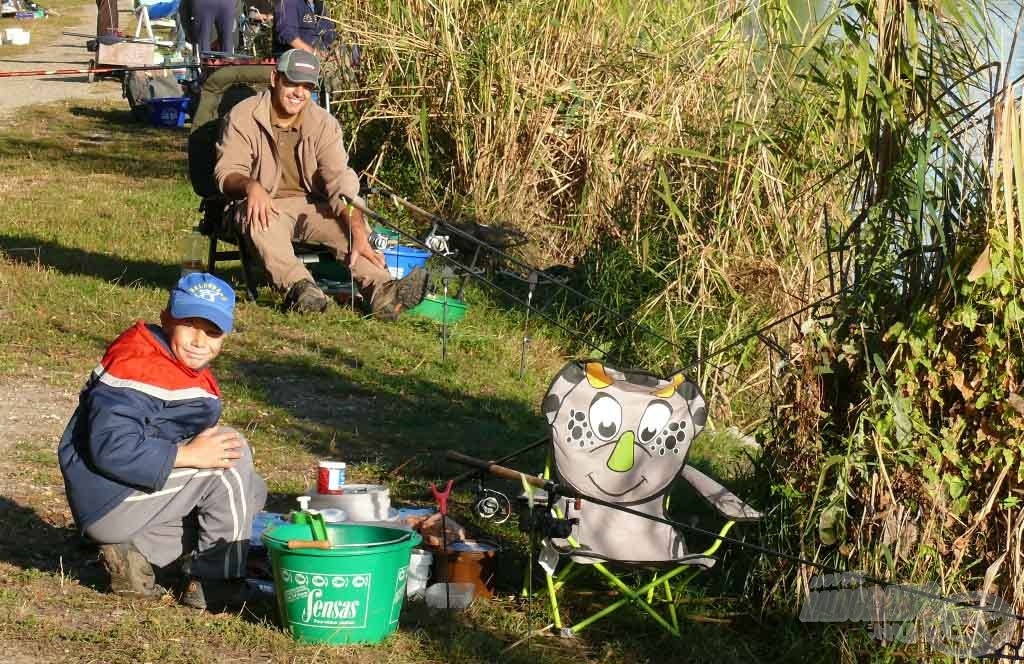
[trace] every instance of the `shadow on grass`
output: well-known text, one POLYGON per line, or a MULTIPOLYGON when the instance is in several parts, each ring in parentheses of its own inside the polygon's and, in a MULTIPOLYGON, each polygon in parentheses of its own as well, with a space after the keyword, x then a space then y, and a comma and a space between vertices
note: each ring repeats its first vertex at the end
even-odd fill
POLYGON ((5 536, 0 539, 0 560, 27 570, 35 570, 51 574, 75 574, 82 584, 96 589, 109 588, 109 577, 97 562, 97 547, 79 534, 74 527, 58 527, 46 521, 33 509, 19 504, 9 498, 0 496, 0 523, 4 524, 5 536))
POLYGON ((52 241, 29 236, 11 235, 0 235, 0 251, 12 261, 32 266, 46 266, 66 275, 80 275, 96 277, 111 282, 137 283, 168 290, 173 286, 178 275, 173 266, 157 262, 135 260, 62 245, 52 241))
POLYGON ((236 359, 223 365, 258 394, 260 401, 289 411, 295 419, 292 435, 311 453, 326 459, 343 451, 343 458, 377 460, 390 468, 405 463, 406 475, 415 470, 431 476, 459 474, 462 470, 445 461, 444 451, 451 449, 490 459, 525 445, 544 433, 544 422, 531 407, 518 400, 468 393, 414 376, 366 372, 359 358, 340 350, 320 347, 318 355, 308 359, 286 358, 236 359))
POLYGON ((70 107, 71 115, 88 119, 91 123, 71 125, 59 117, 43 118, 39 127, 29 131, 8 134, 0 137, 0 159, 23 160, 27 154, 37 163, 58 163, 78 172, 152 178, 176 178, 185 176, 187 169, 185 146, 186 132, 152 128, 138 124, 129 110, 97 109, 82 107, 70 107))

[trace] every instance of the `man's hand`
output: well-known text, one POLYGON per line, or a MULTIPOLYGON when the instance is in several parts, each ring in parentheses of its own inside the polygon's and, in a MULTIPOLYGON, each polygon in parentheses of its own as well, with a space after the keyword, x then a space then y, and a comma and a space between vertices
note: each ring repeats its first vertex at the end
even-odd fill
POLYGON ((251 230, 265 231, 277 215, 277 211, 269 194, 258 181, 251 180, 246 187, 246 219, 247 227, 251 230))
POLYGON ((174 468, 230 468, 242 455, 241 449, 245 442, 241 435, 235 430, 228 428, 221 429, 215 426, 202 431, 186 444, 179 446, 174 464, 174 468))
POLYGON ((358 259, 362 258, 367 260, 381 268, 386 269, 386 261, 384 255, 375 251, 366 238, 353 238, 353 246, 350 251, 349 262, 349 267, 354 266, 358 259))
POLYGON ((374 250, 369 241, 369 228, 361 212, 354 207, 349 207, 346 214, 346 221, 349 227, 352 245, 350 249, 349 262, 349 267, 354 266, 358 259, 362 258, 381 268, 386 269, 386 261, 384 255, 374 250))

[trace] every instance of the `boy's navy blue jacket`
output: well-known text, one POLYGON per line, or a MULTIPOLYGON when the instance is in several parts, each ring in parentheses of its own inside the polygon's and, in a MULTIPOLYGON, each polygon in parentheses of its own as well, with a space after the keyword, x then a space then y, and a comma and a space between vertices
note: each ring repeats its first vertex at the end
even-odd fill
POLYGON ((317 17, 324 15, 323 0, 277 0, 274 10, 274 29, 275 37, 273 51, 277 54, 293 48, 291 43, 297 36, 314 48, 324 48, 330 46, 335 37, 334 24, 326 19, 317 17))
POLYGON ((179 442, 189 439, 218 421, 221 410, 219 387, 208 368, 198 371, 186 367, 174 357, 161 328, 139 321, 116 339, 108 348, 100 364, 92 373, 80 396, 80 402, 65 430, 58 448, 58 455, 68 500, 78 527, 83 530, 109 512, 135 489, 150 492, 163 488, 173 467, 179 442))

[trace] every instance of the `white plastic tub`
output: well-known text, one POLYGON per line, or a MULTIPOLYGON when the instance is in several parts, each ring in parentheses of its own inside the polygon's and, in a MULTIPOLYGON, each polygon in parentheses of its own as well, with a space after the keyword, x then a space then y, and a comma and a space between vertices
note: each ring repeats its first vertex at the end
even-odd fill
POLYGON ((3 43, 14 45, 28 45, 30 42, 30 32, 21 28, 8 28, 4 30, 3 39, 3 43))
POLYGON ((473 584, 456 582, 454 583, 436 583, 428 587, 426 591, 426 602, 429 607, 434 608, 462 610, 468 607, 474 598, 475 588, 473 584), (446 586, 449 591, 446 593, 446 586))
POLYGON ((419 549, 412 549, 407 576, 406 596, 411 599, 423 599, 431 571, 433 556, 430 552, 419 549))

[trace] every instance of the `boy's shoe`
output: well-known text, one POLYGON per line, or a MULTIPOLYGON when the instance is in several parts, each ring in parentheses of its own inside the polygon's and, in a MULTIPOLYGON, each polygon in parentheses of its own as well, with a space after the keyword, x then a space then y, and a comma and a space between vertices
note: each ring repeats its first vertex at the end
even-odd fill
POLYGON ((301 313, 322 312, 329 306, 329 298, 311 280, 305 279, 292 285, 287 292, 283 302, 286 309, 301 313))
POLYGON ((244 578, 224 579, 211 579, 189 576, 180 600, 182 604, 193 608, 215 612, 220 612, 235 607, 239 607, 255 597, 255 593, 251 591, 244 578))
POLYGON ((427 273, 422 267, 417 267, 400 279, 389 282, 380 287, 383 291, 374 298, 372 305, 373 313, 378 319, 392 321, 397 320, 401 313, 418 305, 425 297, 428 284, 427 273))
POLYGON ((100 545, 100 556, 104 567, 110 575, 112 593, 131 598, 157 598, 165 594, 165 589, 155 583, 154 568, 131 542, 100 545))

